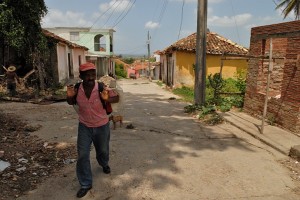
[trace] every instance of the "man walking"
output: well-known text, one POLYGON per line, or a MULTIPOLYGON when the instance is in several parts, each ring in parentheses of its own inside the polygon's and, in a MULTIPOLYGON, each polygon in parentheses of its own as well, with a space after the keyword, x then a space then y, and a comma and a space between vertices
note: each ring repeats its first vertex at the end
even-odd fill
POLYGON ((81 64, 79 70, 82 81, 78 89, 73 86, 67 86, 67 102, 71 105, 77 104, 79 109, 78 110, 79 121, 78 130, 77 146, 78 158, 76 168, 77 177, 81 186, 80 190, 77 193, 77 198, 83 198, 92 187, 92 174, 90 160, 90 149, 92 142, 96 151, 96 158, 98 163, 102 168, 105 174, 110 174, 110 168, 108 164, 109 160, 109 151, 110 133, 109 118, 103 106, 100 98, 105 101, 109 101, 109 94, 105 87, 102 92, 99 92, 99 85, 96 81, 96 68, 94 64, 90 63, 81 64))

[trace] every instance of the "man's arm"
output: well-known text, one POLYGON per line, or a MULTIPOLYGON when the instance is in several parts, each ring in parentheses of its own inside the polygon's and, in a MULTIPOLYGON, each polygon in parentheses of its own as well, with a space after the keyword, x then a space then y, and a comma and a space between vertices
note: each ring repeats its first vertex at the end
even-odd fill
POLYGON ((109 95, 109 99, 107 101, 110 103, 118 103, 119 101, 119 94, 115 91, 111 89, 112 90, 108 90, 109 95))

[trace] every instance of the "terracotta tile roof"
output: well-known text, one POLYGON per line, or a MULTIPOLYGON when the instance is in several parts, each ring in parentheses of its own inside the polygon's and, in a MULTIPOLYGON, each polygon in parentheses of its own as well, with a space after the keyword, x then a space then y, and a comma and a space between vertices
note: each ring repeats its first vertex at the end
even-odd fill
MULTIPOLYGON (((227 54, 228 55, 247 55, 248 53, 248 49, 233 42, 232 41, 221 36, 216 33, 211 32, 207 32, 207 36, 206 40, 207 43, 206 48, 207 54, 215 54, 219 55, 223 53, 227 54)), ((179 40, 170 46, 165 49, 164 49, 162 53, 166 53, 174 51, 184 51, 195 52, 196 50, 196 33, 193 33, 187 37, 180 40, 179 40)))
POLYGON ((42 31, 46 37, 50 37, 56 39, 58 41, 66 44, 73 48, 79 48, 83 49, 88 50, 88 48, 84 46, 79 45, 71 42, 67 40, 62 38, 55 34, 47 30, 43 29, 42 30, 42 31))
POLYGON ((132 64, 134 69, 136 70, 147 69, 149 67, 148 62, 136 62, 132 64))

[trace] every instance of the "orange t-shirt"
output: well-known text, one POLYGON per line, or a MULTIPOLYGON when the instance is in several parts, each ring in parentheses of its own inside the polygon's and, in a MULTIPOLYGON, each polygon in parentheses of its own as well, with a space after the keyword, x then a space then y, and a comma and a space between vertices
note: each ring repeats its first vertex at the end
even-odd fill
POLYGON ((102 103, 100 99, 97 82, 96 82, 89 99, 86 97, 82 83, 78 89, 77 99, 76 99, 79 109, 78 113, 79 117, 79 121, 88 127, 98 127, 104 125, 109 122, 108 116, 105 109, 103 108, 102 103))

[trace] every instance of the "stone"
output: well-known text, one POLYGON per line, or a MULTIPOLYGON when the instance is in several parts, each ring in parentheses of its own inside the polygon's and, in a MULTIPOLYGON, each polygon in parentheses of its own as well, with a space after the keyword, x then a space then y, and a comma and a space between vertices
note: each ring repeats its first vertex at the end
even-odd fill
POLYGON ((289 154, 289 156, 299 161, 300 161, 300 145, 296 145, 292 147, 291 148, 289 154))

